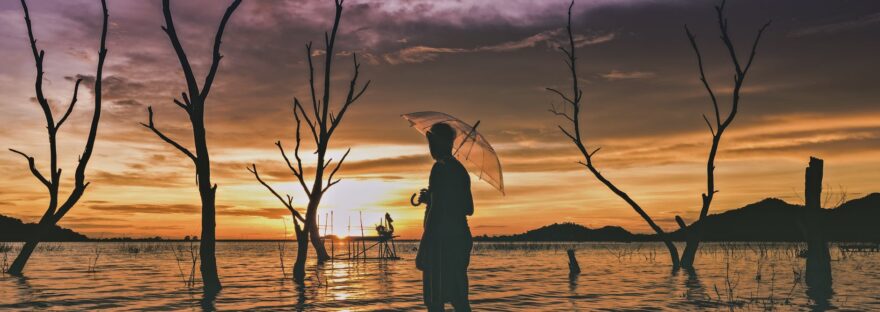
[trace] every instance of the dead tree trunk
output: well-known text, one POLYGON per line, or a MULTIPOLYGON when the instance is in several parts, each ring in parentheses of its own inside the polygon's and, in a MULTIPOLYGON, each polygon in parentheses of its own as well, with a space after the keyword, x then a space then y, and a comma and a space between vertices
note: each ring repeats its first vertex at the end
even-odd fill
MULTIPOLYGON (((330 78, 335 45, 343 8, 343 0, 336 0, 334 22, 330 33, 325 33, 325 60, 323 78, 323 95, 319 96, 316 91, 312 46, 311 42, 306 45, 306 54, 309 67, 309 83, 311 99, 311 108, 307 110, 298 98, 294 98, 293 111, 296 124, 294 156, 294 162, 288 157, 279 140, 276 144, 285 162, 308 198, 305 215, 303 218, 290 204, 291 195, 287 195, 287 203, 270 186, 261 182, 294 213, 295 219, 303 223, 302 234, 298 235, 298 241, 311 241, 320 262, 330 259, 319 234, 317 223, 317 210, 324 195, 328 189, 340 181, 334 178, 350 151, 346 151, 330 171, 333 159, 327 157, 327 151, 333 134, 345 116, 350 106, 362 96, 371 82, 367 81, 361 88, 357 87, 360 64, 353 53, 354 70, 345 99, 336 113, 332 111, 330 104, 331 79, 330 78), (303 160, 300 156, 303 123, 317 148, 314 153, 317 159, 313 179, 308 182, 304 171, 303 160)), ((301 284, 305 273, 305 265, 308 243, 298 243, 299 248, 294 268, 294 276, 302 277, 296 280, 301 284)), ((253 167, 252 173, 257 176, 256 167, 253 167)))
POLYGON ((36 98, 45 116, 48 132, 50 155, 50 173, 48 178, 37 169, 34 158, 24 153, 14 149, 9 150, 22 156, 27 160, 31 172, 49 191, 49 202, 48 207, 39 221, 39 230, 25 244, 16 258, 8 269, 8 273, 15 275, 21 275, 28 260, 42 238, 43 234, 60 221, 63 216, 79 201, 90 182, 85 182, 85 170, 92 154, 101 113, 103 67, 107 52, 105 47, 109 16, 105 0, 101 0, 103 16, 103 20, 94 90, 94 110, 89 132, 83 152, 80 156, 74 175, 74 188, 69 196, 62 203, 59 196, 59 190, 61 182, 61 170, 58 166, 58 157, 56 137, 58 131, 62 125, 68 118, 76 104, 78 89, 82 79, 77 79, 71 102, 64 114, 57 122, 48 101, 44 96, 42 87, 44 50, 38 50, 33 33, 29 12, 25 0, 21 0, 31 48, 35 60, 37 72, 35 86, 36 98))
POLYGON ((751 52, 743 68, 735 52, 735 48, 729 35, 727 18, 724 14, 726 1, 722 1, 721 5, 715 7, 721 38, 728 52, 735 71, 731 108, 726 118, 722 119, 718 101, 709 83, 704 71, 702 57, 694 36, 685 25, 685 31, 697 58, 701 82, 709 95, 714 108, 714 117, 711 121, 705 114, 703 117, 712 136, 712 141, 706 166, 707 182, 707 191, 701 195, 701 208, 698 220, 689 228, 685 227, 682 218, 676 215, 676 220, 686 233, 686 245, 681 257, 681 266, 686 269, 693 269, 697 251, 704 229, 701 221, 707 216, 710 207, 714 196, 718 191, 715 187, 714 173, 715 161, 723 134, 733 121, 738 111, 740 98, 740 92, 756 53, 756 49, 763 33, 770 23, 766 23, 759 30, 751 48, 751 52))
POLYGON ((807 251, 805 279, 810 292, 817 294, 830 294, 832 282, 830 251, 822 229, 821 212, 822 214, 821 200, 823 173, 823 160, 811 156, 809 164, 805 171, 805 208, 803 226, 807 243, 807 251))
POLYGON ((302 228, 296 218, 294 218, 294 229, 296 233, 297 247, 297 254, 293 268, 293 277, 295 282, 302 285, 305 279, 305 265, 307 258, 309 242, 309 231, 302 229, 302 228))
POLYGON ((192 127, 195 153, 168 137, 155 127, 152 107, 148 107, 149 123, 142 125, 152 131, 164 141, 179 150, 194 163, 202 208, 202 226, 200 246, 200 269, 203 281, 203 287, 206 292, 217 292, 221 287, 216 265, 215 248, 216 209, 215 202, 217 185, 212 183, 209 154, 205 135, 206 131, 204 121, 205 104, 221 59, 220 46, 225 28, 231 16, 240 4, 242 0, 236 0, 230 4, 223 17, 216 33, 213 48, 213 61, 203 85, 199 86, 184 50, 176 33, 172 17, 169 0, 163 0, 163 12, 166 25, 162 28, 168 37, 176 53, 185 77, 188 91, 182 93, 182 102, 174 98, 174 103, 186 112, 192 127))

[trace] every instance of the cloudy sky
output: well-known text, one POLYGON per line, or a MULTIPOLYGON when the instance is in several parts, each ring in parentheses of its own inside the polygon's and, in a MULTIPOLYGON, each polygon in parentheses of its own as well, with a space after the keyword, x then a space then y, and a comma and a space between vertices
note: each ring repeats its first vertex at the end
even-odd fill
MULTIPOLYGON (((351 53, 356 51, 362 60, 361 76, 372 80, 372 86, 351 111, 332 142, 333 155, 353 149, 340 175, 345 179, 327 194, 320 212, 334 212, 335 233, 358 233, 358 215, 363 213, 365 226, 375 223, 387 210, 404 238, 420 235, 422 210, 406 204, 409 195, 425 185, 431 164, 423 138, 398 116, 403 113, 430 110, 447 112, 468 121, 482 120, 480 129, 500 153, 505 173, 506 197, 481 182, 473 183, 477 209, 470 222, 474 234, 514 233, 556 222, 569 221, 591 226, 618 225, 641 233, 649 230, 637 214, 577 165, 578 153, 555 128, 560 121, 546 110, 559 100, 543 88, 569 86, 565 65, 556 46, 561 39, 567 1, 410 1, 350 0, 346 2, 332 80, 337 100, 351 74, 351 53)), ((825 179, 834 194, 844 191, 852 198, 880 190, 880 92, 877 76, 880 65, 880 3, 873 1, 734 0, 728 4, 732 37, 744 55, 757 28, 772 19, 744 88, 740 114, 725 136, 718 160, 715 213, 772 196, 800 203, 804 168, 810 155, 826 159, 825 179)), ((643 206, 664 228, 673 230, 676 213, 691 221, 696 217, 705 185, 705 161, 711 138, 700 115, 711 113, 711 104, 698 79, 696 63, 682 27, 687 23, 697 36, 707 63, 707 75, 727 108, 733 72, 717 33, 712 1, 580 0, 575 2, 574 24, 585 103, 582 119, 587 144, 603 147, 594 163, 643 206)), ((158 126, 181 142, 192 143, 186 120, 171 99, 186 87, 173 51, 162 30, 161 1, 111 0, 103 114, 95 152, 86 176, 93 186, 60 224, 96 237, 160 235, 170 237, 199 234, 199 204, 192 163, 138 124, 147 119, 146 106, 153 105, 158 126)), ((222 46, 223 58, 207 108, 208 139, 218 191, 218 237, 223 238, 281 238, 290 215, 244 169, 255 162, 269 182, 294 195, 298 207, 305 203, 273 144, 277 139, 292 145, 294 125, 290 107, 293 97, 307 98, 306 42, 320 44, 333 16, 331 1, 245 1, 229 22, 222 46)), ((75 75, 94 76, 100 26, 100 5, 98 0, 31 1, 30 9, 38 44, 46 52, 44 89, 58 113, 69 100, 75 75)), ((0 144, 36 155, 40 169, 48 165, 44 118, 33 98, 35 70, 19 2, 2 1, 0 13, 0 144)), ((173 1, 176 26, 199 77, 208 69, 213 34, 227 4, 222 1, 173 1)), ((47 203, 46 191, 30 174, 23 159, 13 153, 0 153, 0 213, 35 222, 47 203)), ((72 173, 91 115, 91 86, 85 87, 76 110, 60 134, 63 169, 72 173)), ((72 177, 67 174, 63 192, 69 191, 72 177)))

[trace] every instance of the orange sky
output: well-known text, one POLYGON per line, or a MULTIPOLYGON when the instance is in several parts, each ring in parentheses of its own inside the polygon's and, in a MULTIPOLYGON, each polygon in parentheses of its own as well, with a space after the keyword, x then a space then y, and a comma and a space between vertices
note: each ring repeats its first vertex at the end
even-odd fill
MULTIPOLYGON (((577 165, 577 152, 556 129, 557 120, 545 110, 557 99, 542 88, 567 86, 565 66, 554 46, 560 39, 566 1, 512 1, 412 2, 347 0, 333 80, 341 93, 350 74, 350 52, 358 52, 364 63, 360 74, 374 84, 351 111, 331 144, 337 158, 348 146, 353 149, 340 174, 344 180, 325 195, 320 215, 333 211, 336 234, 358 234, 359 213, 368 231, 388 211, 404 238, 420 236, 422 209, 407 205, 408 195, 426 185, 431 162, 423 138, 398 116, 403 113, 427 110, 443 111, 467 120, 482 120, 480 128, 502 157, 507 197, 481 182, 473 183, 477 209, 470 222, 474 235, 515 233, 555 222, 570 221, 590 226, 619 225, 636 232, 649 231, 639 216, 577 165)), ((845 8, 823 1, 751 1, 732 2, 730 9, 734 39, 743 47, 763 21, 773 19, 745 87, 739 117, 725 135, 716 165, 718 194, 712 212, 720 212, 773 196, 798 203, 808 156, 825 158, 825 180, 835 193, 845 190, 852 199, 880 189, 880 109, 876 75, 880 50, 880 8, 872 1, 855 1, 845 8)), ((598 168, 635 199, 666 229, 674 229, 674 215, 695 219, 705 185, 704 163, 711 138, 700 116, 712 108, 698 80, 696 65, 681 26, 686 22, 695 30, 708 63, 707 73, 724 101, 728 101, 730 68, 714 27, 711 5, 705 1, 596 0, 576 2, 575 23, 585 97, 584 132, 589 144, 603 147, 595 161, 598 168)), ((159 1, 112 1, 105 80, 105 110, 87 180, 93 182, 80 202, 60 224, 94 237, 199 235, 199 204, 191 163, 137 123, 146 121, 146 105, 154 106, 157 124, 180 142, 191 142, 186 122, 170 99, 185 88, 173 50, 159 28, 162 23, 159 1)), ((207 109, 208 137, 217 192, 219 238, 281 238, 290 215, 244 168, 255 162, 268 182, 293 194, 298 207, 305 201, 272 142, 280 140, 292 146, 294 125, 290 106, 293 96, 307 97, 304 43, 320 41, 322 31, 329 27, 332 5, 323 1, 249 1, 232 17, 223 44, 223 59, 207 109)), ((33 98, 34 69, 19 3, 10 0, 0 5, 0 106, 0 145, 33 153, 42 169, 47 165, 45 122, 33 98)), ((42 1, 30 5, 35 34, 46 54, 44 91, 54 104, 68 102, 75 75, 93 75, 100 22, 98 1, 42 1)), ((30 174, 23 160, 13 153, 0 153, 0 213, 35 222, 48 201, 44 189, 30 174)), ((206 71, 213 32, 226 5, 213 1, 179 1, 173 4, 178 30, 198 73, 206 71)), ((60 134, 63 168, 72 171, 91 117, 91 89, 85 88, 76 110, 60 134)))

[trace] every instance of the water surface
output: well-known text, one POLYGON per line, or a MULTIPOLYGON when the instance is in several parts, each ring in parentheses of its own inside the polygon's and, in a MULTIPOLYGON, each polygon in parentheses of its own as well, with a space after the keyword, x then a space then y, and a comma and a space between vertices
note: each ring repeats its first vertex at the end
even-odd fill
MULTIPOLYGON (((830 300, 818 302, 807 297, 802 275, 805 260, 796 256, 799 246, 792 244, 702 244, 695 273, 672 272, 663 245, 651 243, 476 243, 470 268, 471 302, 475 311, 559 311, 644 310, 667 311, 698 310, 776 310, 780 311, 833 309, 852 310, 880 310, 880 254, 843 254, 833 248, 834 295, 830 300), (565 248, 575 248, 582 272, 577 278, 569 278, 565 248)), ((306 287, 299 287, 290 280, 290 268, 295 252, 295 243, 284 243, 286 274, 281 271, 279 244, 272 242, 219 242, 217 252, 219 269, 224 288, 215 298, 202 298, 196 267, 195 288, 187 284, 192 267, 189 243, 44 243, 31 258, 24 278, 0 276, 0 310, 192 310, 214 309, 221 310, 395 311, 421 310, 421 273, 414 267, 415 243, 397 243, 397 251, 403 259, 396 261, 335 261, 318 266, 311 257, 306 287)), ((8 264, 15 255, 14 250, 6 254, 8 264)))

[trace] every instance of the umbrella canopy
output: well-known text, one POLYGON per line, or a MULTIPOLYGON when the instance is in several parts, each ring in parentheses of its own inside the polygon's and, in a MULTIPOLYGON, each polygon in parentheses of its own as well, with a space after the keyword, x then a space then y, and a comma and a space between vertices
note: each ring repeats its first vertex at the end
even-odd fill
POLYGON ((410 122, 411 127, 425 135, 434 124, 443 122, 447 124, 456 130, 456 136, 454 142, 454 156, 473 174, 481 180, 485 181, 504 194, 504 187, 501 164, 497 153, 487 140, 480 133, 476 131, 479 121, 473 126, 466 123, 450 115, 440 112, 426 111, 424 112, 416 112, 402 115, 403 118, 410 122))

